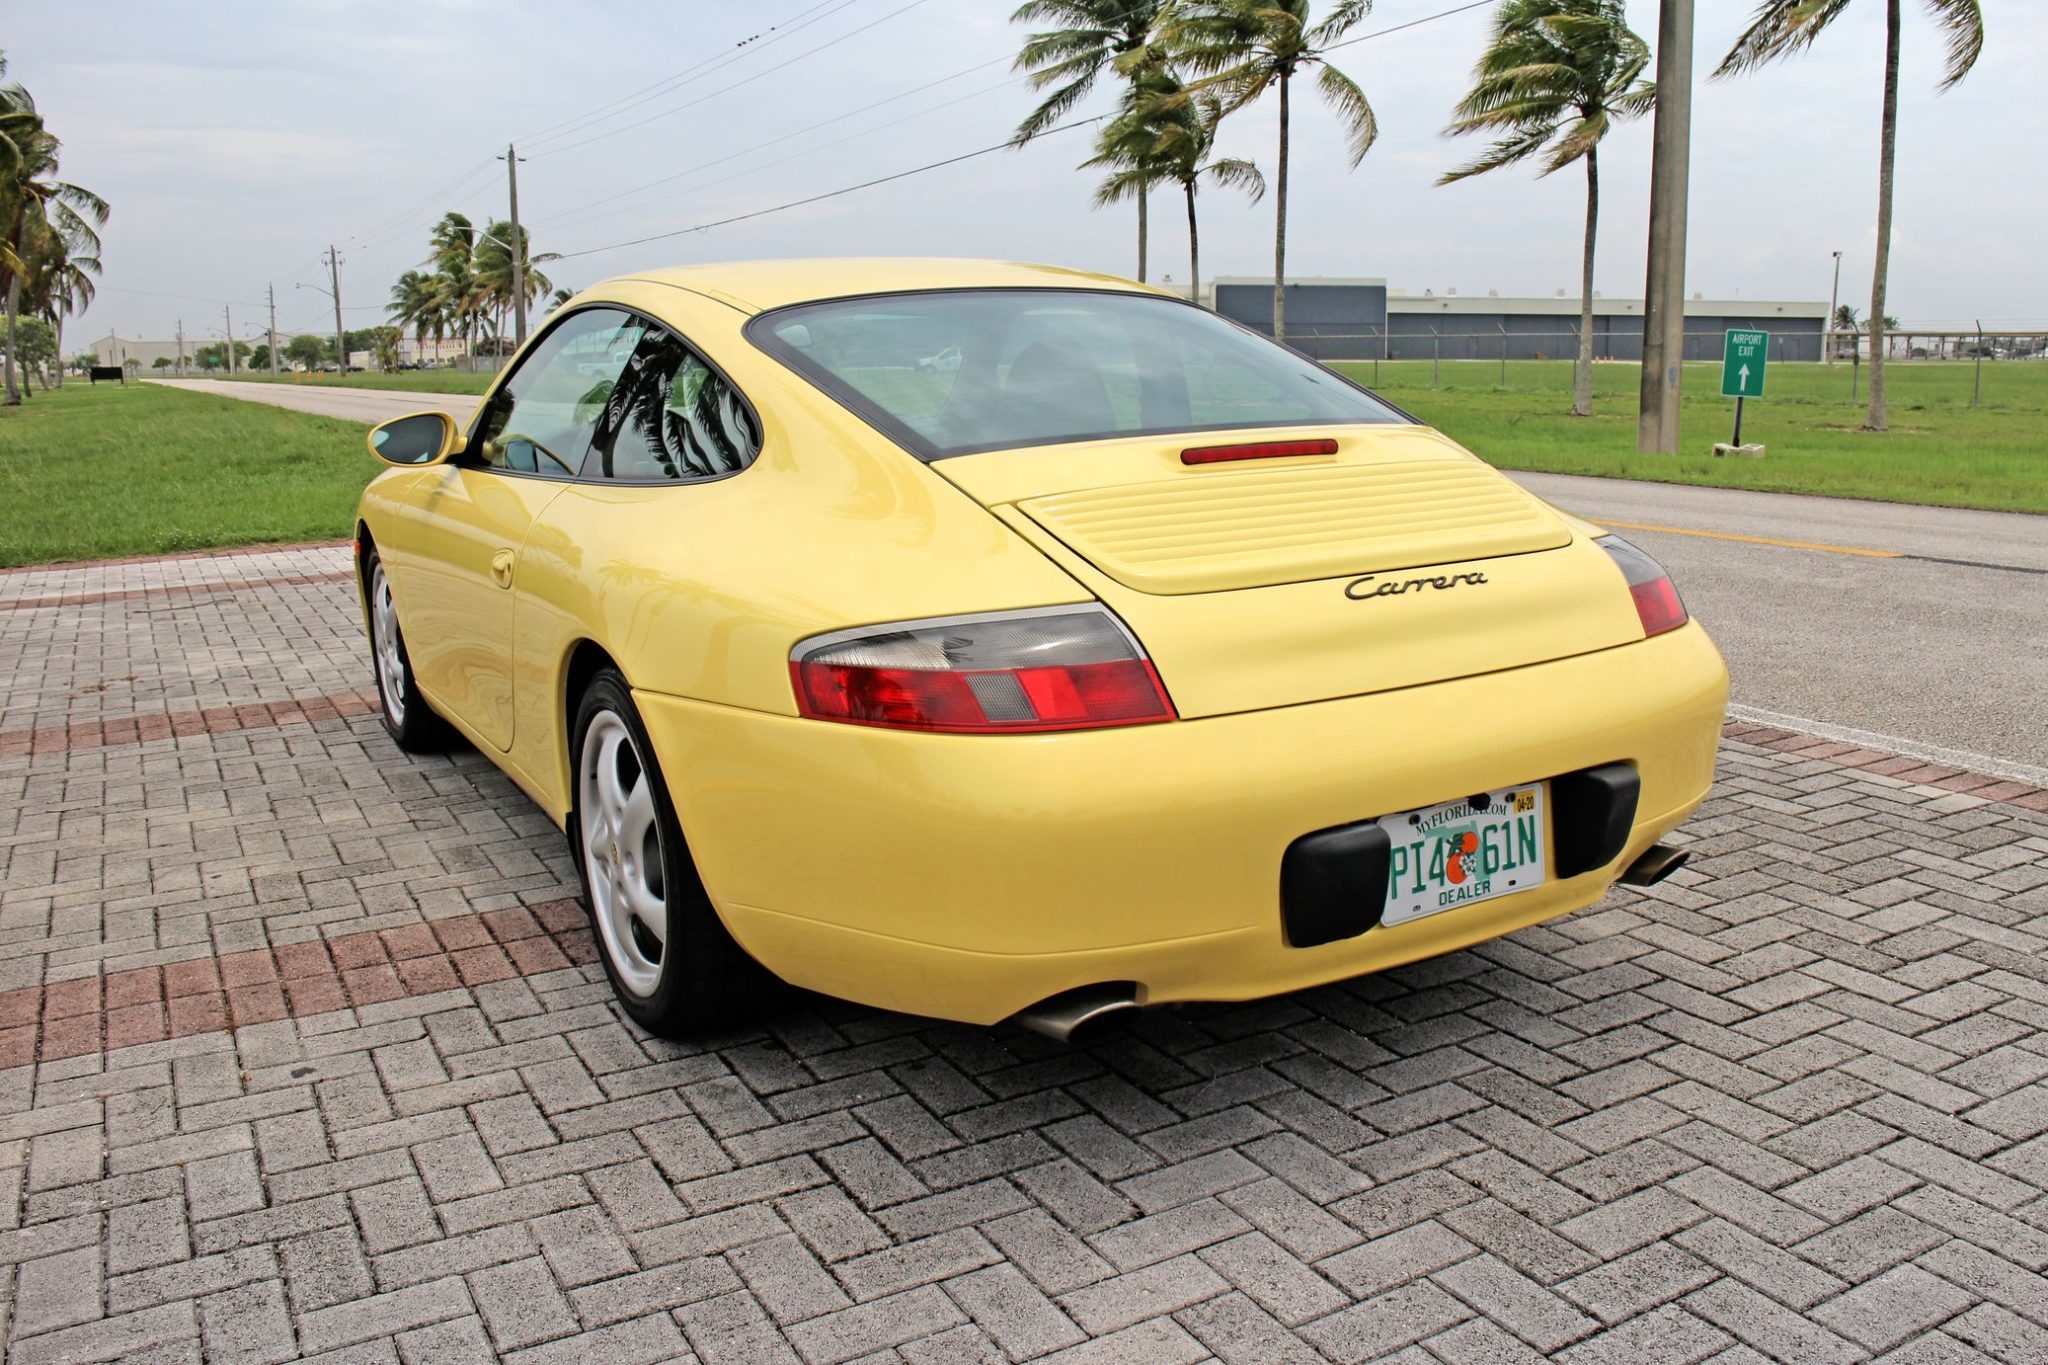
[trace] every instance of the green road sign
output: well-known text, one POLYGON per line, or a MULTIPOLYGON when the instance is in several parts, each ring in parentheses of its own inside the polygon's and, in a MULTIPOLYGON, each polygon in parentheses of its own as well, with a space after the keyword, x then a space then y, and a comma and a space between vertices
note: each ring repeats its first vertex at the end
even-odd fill
POLYGON ((1769 333, 1757 330, 1727 330, 1725 334, 1721 392, 1723 396, 1737 398, 1760 397, 1764 394, 1769 333))

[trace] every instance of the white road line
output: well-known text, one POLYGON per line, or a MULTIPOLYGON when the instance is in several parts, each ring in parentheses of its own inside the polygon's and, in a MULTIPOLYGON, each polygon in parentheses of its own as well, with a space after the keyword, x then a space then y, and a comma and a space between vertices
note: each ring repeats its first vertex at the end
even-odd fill
POLYGON ((1812 735, 1830 741, 1890 753, 1919 760, 2048 788, 2048 769, 1967 750, 1954 749, 1733 703, 1726 710, 1731 719, 1812 735))

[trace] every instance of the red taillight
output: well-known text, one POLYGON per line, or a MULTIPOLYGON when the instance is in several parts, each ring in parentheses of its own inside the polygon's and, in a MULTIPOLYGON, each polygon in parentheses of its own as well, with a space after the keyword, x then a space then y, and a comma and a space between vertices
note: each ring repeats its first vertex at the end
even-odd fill
POLYGON ((1335 439, 1321 438, 1205 447, 1184 449, 1180 457, 1183 464, 1196 465, 1256 459, 1327 455, 1335 455, 1339 448, 1335 439))
POLYGON ((803 642, 792 652, 791 669, 799 712, 806 717, 882 727, 949 733, 1027 733, 1152 723, 1176 718, 1153 666, 1117 620, 1101 607, 1067 607, 908 623, 883 629, 836 633, 803 642))
POLYGON ((1619 537, 1609 535, 1596 541, 1614 560, 1625 577, 1646 639, 1684 625, 1690 618, 1676 589, 1662 566, 1644 551, 1619 537))

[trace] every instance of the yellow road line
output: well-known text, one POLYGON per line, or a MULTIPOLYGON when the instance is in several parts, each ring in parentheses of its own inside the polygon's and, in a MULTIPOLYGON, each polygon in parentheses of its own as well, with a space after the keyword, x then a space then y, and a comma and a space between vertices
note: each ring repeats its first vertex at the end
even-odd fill
POLYGON ((1634 530, 1762 545, 1869 558, 1904 558, 1903 552, 1777 538, 1600 519, 1596 519, 1597 524, 1616 529, 1634 530))

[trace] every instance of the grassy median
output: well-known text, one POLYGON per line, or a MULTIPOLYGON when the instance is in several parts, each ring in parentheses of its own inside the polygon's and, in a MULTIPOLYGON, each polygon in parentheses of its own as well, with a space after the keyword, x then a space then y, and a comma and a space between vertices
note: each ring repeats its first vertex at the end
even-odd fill
POLYGON ((274 377, 264 373, 235 375, 231 380, 224 376, 196 375, 188 378, 212 378, 219 382, 297 384, 327 387, 340 387, 419 392, 482 395, 496 377, 494 373, 476 373, 453 370, 414 371, 352 373, 347 375, 312 373, 302 375, 284 374, 274 377))
POLYGON ((365 446, 363 425, 231 399, 140 384, 93 386, 74 381, 54 393, 36 393, 25 405, 0 411, 0 566, 346 537, 360 489, 379 468, 365 446))
MULTIPOLYGON (((1981 407, 1971 408, 1973 365, 1959 361, 1895 364, 1886 370, 1890 431, 1879 435, 1860 430, 1866 403, 1851 400, 1849 365, 1772 364, 1765 398, 1746 403, 1743 439, 1767 446, 1765 458, 1713 457, 1711 449, 1731 436, 1733 401, 1719 397, 1719 363, 1686 366, 1679 456, 1646 456, 1636 453, 1638 365, 1596 364, 1594 417, 1569 417, 1571 364, 1564 361, 1509 362, 1504 383, 1499 362, 1382 362, 1347 362, 1337 366, 1502 468, 2040 513, 2048 512, 2048 361, 1987 362, 1983 367, 1981 407)), ((1857 376, 1860 398, 1867 400, 1868 367, 1857 376)))

